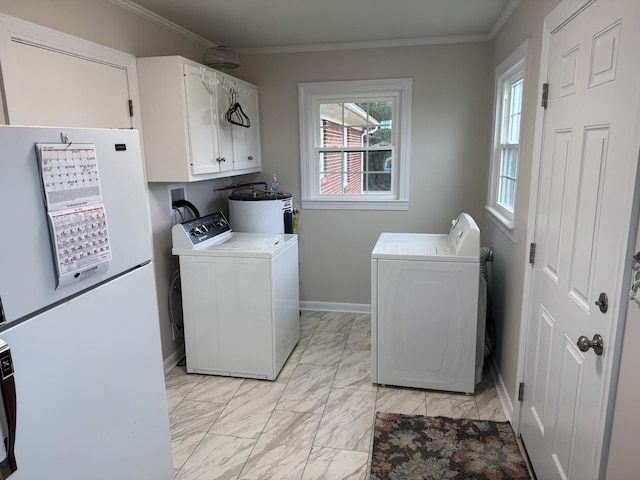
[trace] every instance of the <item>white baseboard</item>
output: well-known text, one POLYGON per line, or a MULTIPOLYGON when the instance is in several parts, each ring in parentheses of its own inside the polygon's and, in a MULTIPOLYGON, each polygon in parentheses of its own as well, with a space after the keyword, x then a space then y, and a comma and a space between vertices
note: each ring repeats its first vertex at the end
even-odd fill
POLYGON ((164 366, 164 370, 165 374, 167 373, 178 364, 178 363, 185 355, 185 349, 183 345, 182 347, 175 351, 167 358, 163 361, 164 366))
POLYGON ((489 367, 502 408, 508 421, 513 425, 514 408, 503 381, 493 357, 489 357, 489 367))
POLYGON ((323 311, 358 313, 363 313, 370 314, 371 310, 371 306, 368 304, 356 304, 344 303, 324 302, 304 301, 300 301, 300 310, 323 311))

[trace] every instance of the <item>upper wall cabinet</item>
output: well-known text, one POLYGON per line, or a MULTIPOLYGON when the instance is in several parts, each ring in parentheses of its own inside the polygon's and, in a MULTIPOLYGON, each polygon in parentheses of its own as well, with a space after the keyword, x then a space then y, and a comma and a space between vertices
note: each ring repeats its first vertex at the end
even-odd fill
MULTIPOLYGON (((0 62, 2 66, 0 82, 6 110, 5 122, 14 125, 27 125, 104 128, 140 128, 139 118, 130 116, 130 105, 136 113, 139 108, 137 93, 136 59, 133 55, 119 51, 9 16, 0 14, 0 62)), ((0 111, 0 124, 3 116, 0 111)))
POLYGON ((142 125, 148 182, 189 182, 257 172, 261 169, 258 110, 258 92, 255 86, 182 57, 170 56, 141 58, 137 59, 137 66, 142 118, 142 125))

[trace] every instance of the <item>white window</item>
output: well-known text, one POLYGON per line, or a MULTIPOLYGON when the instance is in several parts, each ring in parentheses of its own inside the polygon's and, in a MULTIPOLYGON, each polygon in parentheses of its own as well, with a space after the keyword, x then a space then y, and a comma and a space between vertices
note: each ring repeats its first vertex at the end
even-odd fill
POLYGON ((518 166, 520 150, 520 133, 527 47, 527 41, 497 67, 496 74, 496 99, 494 121, 494 130, 488 203, 487 208, 492 217, 506 232, 513 239, 513 231, 515 223, 518 166))
POLYGON ((408 210, 410 124, 412 79, 381 80, 304 83, 299 84, 299 100, 302 188, 302 207, 313 209, 359 209, 408 210))

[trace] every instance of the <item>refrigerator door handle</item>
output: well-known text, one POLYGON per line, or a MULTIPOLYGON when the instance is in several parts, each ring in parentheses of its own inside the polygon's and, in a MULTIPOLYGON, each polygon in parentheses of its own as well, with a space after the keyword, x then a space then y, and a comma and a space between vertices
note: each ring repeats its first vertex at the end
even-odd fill
POLYGON ((5 439, 6 457, 0 464, 0 479, 4 480, 17 470, 17 466, 14 452, 16 435, 17 403, 13 364, 10 349, 6 342, 0 339, 0 381, 4 411, 8 431, 5 439))

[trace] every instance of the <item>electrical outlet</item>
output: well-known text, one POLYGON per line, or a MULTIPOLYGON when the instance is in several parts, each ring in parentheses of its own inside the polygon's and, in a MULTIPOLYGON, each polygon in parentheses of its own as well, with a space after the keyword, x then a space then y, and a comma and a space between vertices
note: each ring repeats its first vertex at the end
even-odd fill
POLYGON ((172 217, 175 213, 173 206, 173 202, 180 200, 186 200, 186 188, 185 184, 172 184, 168 186, 169 206, 169 215, 172 217))

